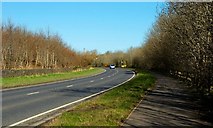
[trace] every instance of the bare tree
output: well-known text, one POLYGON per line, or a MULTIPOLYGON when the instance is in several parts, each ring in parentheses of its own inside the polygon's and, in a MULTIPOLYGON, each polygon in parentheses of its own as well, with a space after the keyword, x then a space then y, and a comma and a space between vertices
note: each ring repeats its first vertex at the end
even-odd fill
POLYGON ((70 68, 78 66, 87 66, 92 64, 97 55, 97 51, 89 51, 85 53, 78 53, 74 50, 67 46, 63 41, 57 34, 53 35, 52 36, 49 30, 46 33, 42 31, 38 33, 33 33, 29 31, 24 27, 18 26, 16 26, 9 21, 9 22, 1 27, 2 31, 2 69, 18 69, 22 68, 26 69, 33 68, 70 68))

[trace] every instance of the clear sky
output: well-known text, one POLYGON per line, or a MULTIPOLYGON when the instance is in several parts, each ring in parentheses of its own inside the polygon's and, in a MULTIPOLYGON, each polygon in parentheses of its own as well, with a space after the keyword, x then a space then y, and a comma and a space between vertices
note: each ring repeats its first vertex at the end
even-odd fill
POLYGON ((78 51, 83 51, 84 47, 87 50, 92 50, 97 49, 98 53, 103 53, 107 51, 126 50, 131 47, 139 46, 145 41, 147 33, 152 26, 156 19, 157 13, 162 3, 154 2, 136 2, 132 3, 128 2, 81 2, 77 3, 73 2, 28 2, 30 3, 22 2, 2 2, 2 19, 4 24, 9 19, 16 25, 24 26, 29 30, 35 32, 39 32, 40 30, 47 31, 49 27, 50 33, 58 33, 61 37, 65 43, 66 43, 74 49, 78 51))

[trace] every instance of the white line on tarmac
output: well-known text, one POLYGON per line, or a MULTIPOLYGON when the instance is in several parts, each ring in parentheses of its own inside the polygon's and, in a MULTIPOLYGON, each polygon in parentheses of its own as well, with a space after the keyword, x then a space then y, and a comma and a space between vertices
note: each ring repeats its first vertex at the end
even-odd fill
POLYGON ((36 92, 29 93, 27 94, 28 96, 31 95, 38 94, 39 92, 38 91, 36 92))
POLYGON ((98 95, 113 89, 129 81, 133 78, 134 78, 135 74, 133 74, 133 76, 127 80, 117 85, 110 88, 97 93, 91 95, 75 101, 73 102, 71 102, 67 104, 63 105, 53 109, 51 109, 42 113, 38 114, 33 116, 20 121, 13 124, 9 125, 9 127, 12 127, 20 124, 35 118, 46 114, 60 109, 63 108, 64 108, 70 105, 83 101, 90 98, 98 95))
POLYGON ((1 89, 0 87, 0 90, 1 92, 6 91, 20 89, 28 88, 40 86, 52 84, 59 83, 67 81, 71 81, 81 79, 88 78, 94 76, 96 76, 102 74, 106 72, 106 69, 104 69, 104 71, 100 73, 95 74, 90 76, 83 77, 70 79, 71 80, 67 79, 69 80, 60 80, 55 82, 51 82, 38 84, 33 85, 29 86, 18 87, 6 89, 1 89))
POLYGON ((94 80, 89 81, 92 82, 94 82, 94 80))
POLYGON ((72 85, 67 85, 69 86, 65 86, 68 88, 74 86, 72 85))
POLYGON ((105 78, 100 78, 103 79, 105 78))

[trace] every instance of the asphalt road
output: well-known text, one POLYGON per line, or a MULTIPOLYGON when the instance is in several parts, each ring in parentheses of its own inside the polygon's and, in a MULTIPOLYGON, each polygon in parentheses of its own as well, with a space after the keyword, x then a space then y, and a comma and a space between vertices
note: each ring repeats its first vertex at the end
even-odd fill
POLYGON ((85 78, 69 80, 64 81, 55 83, 51 83, 35 86, 2 91, 2 122, 3 126, 7 126, 12 125, 41 113, 47 112, 47 111, 61 106, 81 99, 102 91, 113 87, 131 78, 134 74, 126 69, 122 69, 118 68, 114 69, 108 69, 107 67, 106 72, 101 74, 85 78))

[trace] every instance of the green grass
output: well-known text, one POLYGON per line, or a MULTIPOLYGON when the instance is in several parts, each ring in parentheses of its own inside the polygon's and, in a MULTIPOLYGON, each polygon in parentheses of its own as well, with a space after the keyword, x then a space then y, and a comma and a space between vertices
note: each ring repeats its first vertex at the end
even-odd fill
POLYGON ((48 123, 47 123, 43 125, 54 126, 62 126, 60 127, 67 126, 120 126, 124 120, 125 120, 132 110, 138 103, 142 98, 144 95, 146 90, 153 87, 155 80, 153 76, 146 72, 139 72, 137 76, 130 81, 114 89, 96 97, 90 100, 83 102, 70 110, 69 112, 65 112, 60 116, 53 120, 48 123))
POLYGON ((62 80, 77 78, 89 76, 103 72, 104 70, 100 68, 92 68, 94 69, 89 69, 81 71, 75 72, 72 71, 63 73, 57 73, 41 75, 24 76, 16 77, 4 78, 0 78, 0 81, 2 81, 2 88, 9 88, 23 86, 37 84, 41 83, 57 81, 62 80))

